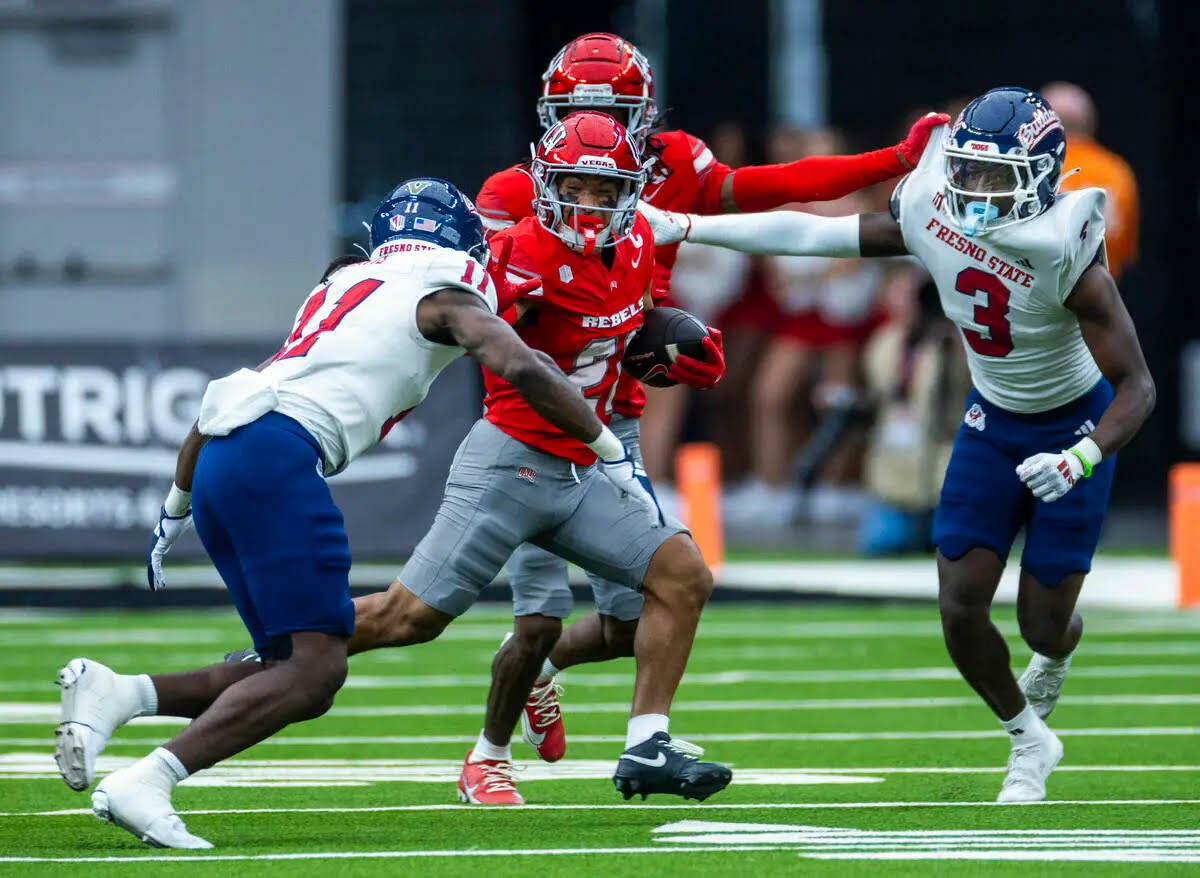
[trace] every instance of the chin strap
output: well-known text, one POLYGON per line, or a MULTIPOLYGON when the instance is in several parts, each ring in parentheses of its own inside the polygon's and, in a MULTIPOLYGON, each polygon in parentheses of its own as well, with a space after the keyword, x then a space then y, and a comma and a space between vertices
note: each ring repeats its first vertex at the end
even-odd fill
POLYGON ((1081 167, 1075 167, 1060 177, 1056 189, 1056 193, 1061 191, 1063 183, 1068 179, 1076 174, 1081 172, 1081 167))

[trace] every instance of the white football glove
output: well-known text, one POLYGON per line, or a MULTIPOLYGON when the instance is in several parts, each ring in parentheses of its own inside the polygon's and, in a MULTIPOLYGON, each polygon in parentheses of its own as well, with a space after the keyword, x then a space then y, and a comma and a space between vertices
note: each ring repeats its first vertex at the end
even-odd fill
POLYGON ((1053 502, 1068 493, 1080 479, 1090 476, 1093 468, 1101 459, 1101 453, 1095 442, 1086 437, 1070 449, 1055 453, 1041 453, 1027 458, 1016 469, 1017 476, 1030 488, 1034 496, 1046 502, 1053 502))
POLYGON ((638 210, 648 221, 652 230, 656 247, 680 242, 686 239, 691 227, 691 218, 689 214, 661 210, 643 201, 639 201, 638 210))
POLYGON ((661 525, 665 523, 663 516, 647 474, 643 467, 631 458, 627 449, 623 448, 624 454, 621 458, 599 461, 599 472, 620 492, 634 501, 644 506, 651 515, 656 525, 661 525))
POLYGON ((172 489, 160 511, 160 518, 154 530, 149 550, 147 568, 147 583, 152 591, 163 590, 166 586, 163 569, 163 559, 171 547, 192 524, 192 518, 190 504, 190 493, 183 492, 173 485, 172 489))

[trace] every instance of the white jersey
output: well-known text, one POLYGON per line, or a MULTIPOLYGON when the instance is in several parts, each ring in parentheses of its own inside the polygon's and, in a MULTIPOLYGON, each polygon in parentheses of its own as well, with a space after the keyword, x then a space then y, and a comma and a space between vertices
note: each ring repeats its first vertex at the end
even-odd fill
POLYGON ((1102 375, 1082 337, 1077 318, 1064 304, 1084 270, 1103 252, 1105 197, 1102 189, 1087 189, 1058 195, 1050 208, 1037 217, 973 237, 964 236, 943 205, 944 157, 944 128, 934 132, 916 169, 903 180, 893 196, 893 205, 907 249, 923 263, 936 285, 945 315, 957 325, 965 343, 972 382, 983 396, 1002 408, 1017 413, 1035 413, 1057 408, 1083 395, 1102 375))
POLYGON ((278 354, 260 373, 245 369, 210 384, 202 404, 199 431, 206 435, 223 435, 273 409, 298 421, 316 438, 322 450, 325 476, 340 472, 355 458, 380 441, 394 423, 423 400, 438 373, 465 352, 461 347, 431 342, 418 331, 416 307, 423 298, 440 289, 457 288, 477 294, 493 313, 497 308, 496 289, 484 268, 463 252, 410 241, 397 241, 378 247, 373 260, 344 267, 312 292, 298 312, 293 328, 278 354))

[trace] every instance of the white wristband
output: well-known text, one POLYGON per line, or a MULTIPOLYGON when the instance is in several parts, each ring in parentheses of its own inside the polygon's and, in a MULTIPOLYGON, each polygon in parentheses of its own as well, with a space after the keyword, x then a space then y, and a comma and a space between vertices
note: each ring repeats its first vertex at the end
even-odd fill
POLYGON ((602 430, 598 437, 586 445, 603 461, 619 460, 625 456, 626 450, 620 439, 606 426, 602 426, 602 430))
POLYGON ((1085 437, 1073 446, 1074 449, 1087 458, 1090 463, 1093 467, 1099 464, 1102 459, 1102 453, 1097 443, 1089 437, 1085 437))
POLYGON ((163 508, 167 515, 174 518, 181 517, 189 513, 191 493, 180 489, 177 485, 173 484, 163 504, 163 508))

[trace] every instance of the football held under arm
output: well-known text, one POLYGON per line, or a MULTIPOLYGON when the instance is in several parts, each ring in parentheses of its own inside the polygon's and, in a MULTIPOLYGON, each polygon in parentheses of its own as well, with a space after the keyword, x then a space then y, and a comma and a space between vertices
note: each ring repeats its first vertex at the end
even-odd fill
POLYGON ((428 339, 458 345, 488 370, 514 387, 538 414, 559 429, 587 445, 603 459, 623 456, 623 445, 600 421, 592 406, 547 355, 529 348, 507 322, 493 314, 479 297, 458 289, 443 289, 424 298, 417 310, 418 328, 428 339))

